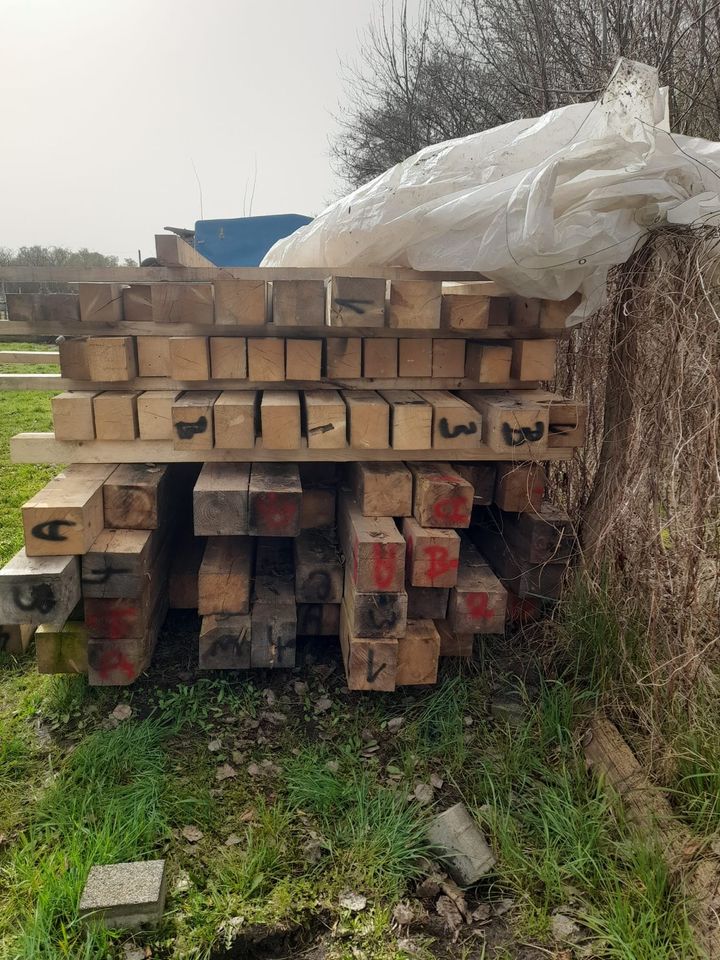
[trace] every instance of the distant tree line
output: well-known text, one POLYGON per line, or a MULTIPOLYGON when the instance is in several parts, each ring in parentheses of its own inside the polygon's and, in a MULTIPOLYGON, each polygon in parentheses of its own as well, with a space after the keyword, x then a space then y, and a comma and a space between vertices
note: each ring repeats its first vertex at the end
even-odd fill
POLYGON ((418 19, 409 17, 406 0, 390 0, 389 8, 384 3, 366 31, 360 62, 347 69, 346 104, 340 116, 341 129, 331 148, 337 170, 350 187, 358 186, 429 144, 469 134, 524 117, 533 117, 564 104, 596 99, 620 55, 658 67, 662 84, 669 86, 671 129, 680 133, 717 139, 720 131, 720 1, 704 0, 424 0, 418 19))
POLYGON ((136 261, 128 257, 121 260, 118 256, 104 254, 84 248, 73 250, 65 247, 32 245, 34 246, 22 246, 15 250, 5 247, 0 247, 0 265, 75 267, 89 268, 98 267, 137 266, 136 261))

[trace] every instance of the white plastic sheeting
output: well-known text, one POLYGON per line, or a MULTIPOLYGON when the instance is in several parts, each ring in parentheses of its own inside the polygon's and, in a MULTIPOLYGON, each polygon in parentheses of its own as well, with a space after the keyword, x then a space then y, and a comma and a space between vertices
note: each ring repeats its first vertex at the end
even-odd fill
POLYGON ((646 237, 649 227, 669 220, 674 223, 709 222, 720 212, 720 144, 671 134, 667 122, 666 92, 659 89, 657 71, 646 65, 620 59, 601 100, 559 108, 539 118, 516 121, 490 130, 428 147, 328 207, 314 221, 274 245, 263 261, 264 266, 321 266, 358 269, 387 266, 407 266, 418 270, 477 271, 520 296, 564 299, 579 289, 584 299, 570 322, 581 320, 603 304, 608 267, 625 261, 646 237))

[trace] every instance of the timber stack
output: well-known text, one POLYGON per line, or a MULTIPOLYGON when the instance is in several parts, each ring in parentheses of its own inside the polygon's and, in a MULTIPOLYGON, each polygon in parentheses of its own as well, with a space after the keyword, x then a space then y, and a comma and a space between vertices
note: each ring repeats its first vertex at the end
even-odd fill
POLYGON ((34 635, 39 669, 44 672, 87 672, 92 684, 127 684, 148 669, 169 608, 198 610, 198 667, 209 670, 294 667, 303 638, 325 638, 329 648, 339 643, 350 689, 391 691, 402 685, 435 683, 440 656, 470 657, 477 634, 503 634, 506 622, 534 614, 557 597, 574 546, 570 517, 547 497, 545 463, 569 458, 583 440, 583 405, 543 388, 554 379, 557 342, 577 298, 561 303, 516 298, 485 280, 442 278, 395 269, 365 278, 305 270, 230 270, 179 266, 180 257, 170 267, 114 270, 108 278, 5 267, 0 279, 34 283, 44 280, 72 280, 71 293, 8 293, 8 336, 58 335, 60 377, 3 376, 2 386, 57 389, 52 402, 54 434, 18 434, 10 443, 14 461, 70 464, 22 508, 25 546, 0 573, 0 645, 20 653, 34 635))

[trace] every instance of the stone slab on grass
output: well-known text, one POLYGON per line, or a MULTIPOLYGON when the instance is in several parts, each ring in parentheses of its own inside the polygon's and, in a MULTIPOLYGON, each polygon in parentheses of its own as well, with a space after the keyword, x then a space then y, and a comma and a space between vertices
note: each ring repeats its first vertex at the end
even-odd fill
POLYGON ((165 860, 153 860, 92 867, 80 900, 79 913, 81 917, 91 916, 109 928, 137 929, 143 926, 158 924, 162 918, 166 894, 166 877, 165 860))

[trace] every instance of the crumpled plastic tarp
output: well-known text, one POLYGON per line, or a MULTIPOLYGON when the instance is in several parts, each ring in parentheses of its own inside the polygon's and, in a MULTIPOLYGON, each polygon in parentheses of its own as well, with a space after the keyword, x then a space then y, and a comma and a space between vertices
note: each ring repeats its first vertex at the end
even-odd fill
POLYGON ((620 59, 600 100, 559 108, 539 118, 522 120, 424 149, 325 209, 314 221, 273 245, 262 266, 353 268, 403 266, 422 271, 477 271, 521 296, 563 299, 580 290, 584 300, 569 321, 583 320, 604 303, 608 268, 624 261, 644 242, 651 227, 668 221, 679 224, 716 222, 720 213, 720 143, 671 134, 667 120, 667 92, 659 88, 657 71, 647 65, 620 59))

